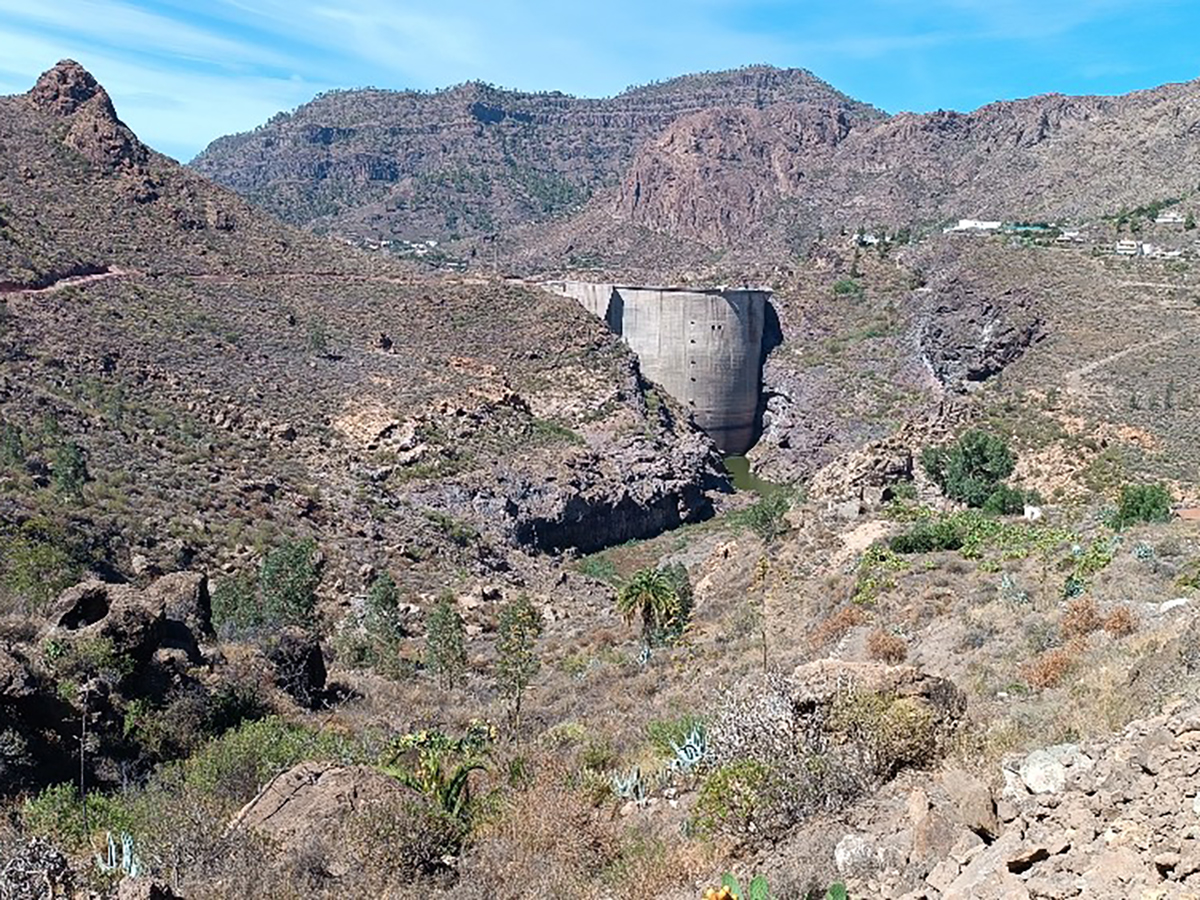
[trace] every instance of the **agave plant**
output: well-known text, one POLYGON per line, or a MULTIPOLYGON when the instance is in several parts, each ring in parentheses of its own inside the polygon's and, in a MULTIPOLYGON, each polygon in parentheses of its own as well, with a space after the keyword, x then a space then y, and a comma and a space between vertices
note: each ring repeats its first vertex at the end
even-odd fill
POLYGON ((465 818, 470 810, 470 774, 485 769, 487 748, 495 739, 495 728, 484 723, 473 722, 464 737, 452 738, 438 730, 423 730, 406 734, 397 739, 381 767, 384 772, 436 801, 444 812, 456 818, 465 818))
POLYGON ((635 801, 639 807, 645 805, 647 799, 646 788, 639 768, 635 767, 623 776, 619 773, 612 775, 611 784, 614 795, 621 799, 635 801))
POLYGON ((682 744, 677 744, 673 741, 669 742, 676 757, 670 761, 670 769, 689 774, 707 758, 708 747, 705 726, 701 723, 696 723, 682 744))
POLYGON ((98 866, 102 872, 109 873, 119 871, 124 875, 136 878, 143 873, 143 867, 135 849, 134 840, 130 834, 123 832, 119 835, 121 850, 118 858, 117 841, 112 832, 107 832, 107 856, 96 855, 95 859, 98 866))

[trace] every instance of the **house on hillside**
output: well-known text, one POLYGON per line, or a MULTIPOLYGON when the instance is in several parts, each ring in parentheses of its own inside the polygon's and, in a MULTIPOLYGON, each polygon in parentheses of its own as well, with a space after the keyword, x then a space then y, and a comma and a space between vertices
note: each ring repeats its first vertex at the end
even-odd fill
POLYGON ((1063 232, 1055 238, 1056 243, 1063 244, 1083 243, 1085 239, 1081 231, 1077 230, 1068 230, 1063 232))
POLYGON ((1119 255, 1134 257, 1141 255, 1143 246, 1141 242, 1129 239, 1116 241, 1115 252, 1119 255))
POLYGON ((960 219, 956 225, 948 226, 943 229, 944 233, 978 233, 995 232, 1000 230, 1004 223, 997 221, 966 219, 960 219))
POLYGON ((1142 254, 1147 257, 1157 259, 1163 259, 1168 260, 1181 258, 1182 254, 1182 250, 1158 246, 1147 243, 1142 245, 1142 254))
POLYGON ((1186 218, 1183 214, 1176 210, 1166 210, 1159 213, 1155 220, 1155 224, 1164 225, 1182 225, 1186 223, 1186 218))

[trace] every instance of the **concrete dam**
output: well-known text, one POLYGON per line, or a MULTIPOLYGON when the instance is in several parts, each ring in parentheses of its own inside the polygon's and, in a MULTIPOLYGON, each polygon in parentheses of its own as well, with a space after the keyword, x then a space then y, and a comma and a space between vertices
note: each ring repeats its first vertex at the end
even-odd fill
POLYGON ((549 290, 574 299, 605 322, 636 353, 644 376, 660 385, 689 410, 697 426, 704 430, 725 455, 738 455, 750 449, 757 437, 764 329, 771 291, 761 289, 695 288, 630 286, 585 282, 554 282, 543 285, 549 290))

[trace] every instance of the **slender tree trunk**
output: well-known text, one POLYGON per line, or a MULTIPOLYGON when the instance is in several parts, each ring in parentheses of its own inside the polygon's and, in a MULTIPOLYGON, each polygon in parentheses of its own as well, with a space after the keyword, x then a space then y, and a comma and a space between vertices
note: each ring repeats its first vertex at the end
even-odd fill
POLYGON ((83 706, 81 716, 79 758, 80 762, 79 777, 80 796, 82 807, 82 816, 85 836, 90 834, 88 819, 86 773, 86 752, 87 730, 88 700, 88 692, 86 687, 81 690, 83 706))

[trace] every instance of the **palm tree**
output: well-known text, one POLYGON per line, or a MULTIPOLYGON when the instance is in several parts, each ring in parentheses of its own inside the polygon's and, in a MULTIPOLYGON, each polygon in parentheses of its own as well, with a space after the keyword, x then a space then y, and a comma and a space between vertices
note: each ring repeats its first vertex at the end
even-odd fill
POLYGON ((653 568, 638 570, 618 591, 617 610, 629 623, 641 617, 643 635, 647 644, 654 643, 673 627, 679 624, 683 612, 681 599, 674 580, 668 572, 653 568))

